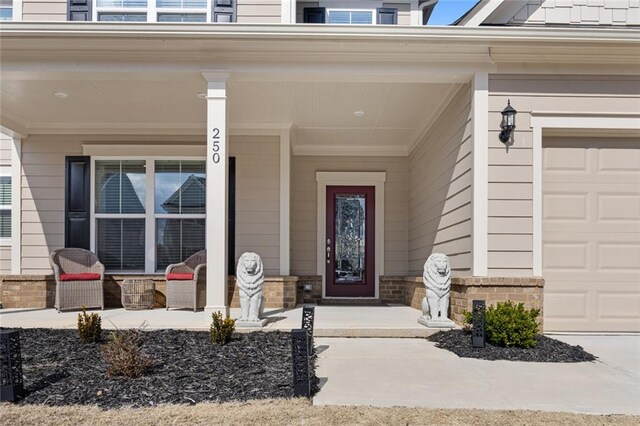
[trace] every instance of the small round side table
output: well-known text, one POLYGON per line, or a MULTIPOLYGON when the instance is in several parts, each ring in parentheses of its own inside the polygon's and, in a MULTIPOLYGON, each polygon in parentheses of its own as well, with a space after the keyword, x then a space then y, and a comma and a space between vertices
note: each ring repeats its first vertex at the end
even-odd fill
POLYGON ((121 302, 125 310, 137 310, 152 309, 155 302, 155 284, 153 280, 145 279, 126 279, 122 281, 121 294, 121 302))

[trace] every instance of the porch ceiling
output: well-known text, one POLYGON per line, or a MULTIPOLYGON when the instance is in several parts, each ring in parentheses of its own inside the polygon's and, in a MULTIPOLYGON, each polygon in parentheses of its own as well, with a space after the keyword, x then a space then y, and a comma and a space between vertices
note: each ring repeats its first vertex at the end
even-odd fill
MULTIPOLYGON (((412 143, 436 117, 459 84, 455 83, 394 83, 307 81, 254 81, 231 78, 228 88, 229 113, 231 129, 271 129, 291 126, 294 130, 294 152, 301 154, 333 150, 371 150, 388 155, 405 155, 412 143), (353 115, 357 111, 363 111, 363 116, 353 115)), ((197 93, 206 91, 206 83, 199 74, 186 74, 163 78, 160 74, 149 80, 135 78, 130 80, 120 75, 110 78, 91 78, 91 74, 76 75, 77 79, 51 74, 51 79, 14 73, 0 83, 0 103, 2 110, 3 125, 10 128, 14 126, 29 134, 143 134, 204 135, 206 128, 206 101, 197 97, 197 93), (57 91, 70 95, 65 99, 55 97, 57 91)))

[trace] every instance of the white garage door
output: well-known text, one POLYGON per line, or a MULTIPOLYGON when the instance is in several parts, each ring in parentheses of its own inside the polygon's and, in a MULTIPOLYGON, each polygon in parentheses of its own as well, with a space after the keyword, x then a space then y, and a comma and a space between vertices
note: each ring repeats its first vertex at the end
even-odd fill
POLYGON ((602 139, 588 138, 545 138, 543 151, 543 275, 545 279, 544 308, 545 331, 640 331, 640 140, 628 138, 602 139))

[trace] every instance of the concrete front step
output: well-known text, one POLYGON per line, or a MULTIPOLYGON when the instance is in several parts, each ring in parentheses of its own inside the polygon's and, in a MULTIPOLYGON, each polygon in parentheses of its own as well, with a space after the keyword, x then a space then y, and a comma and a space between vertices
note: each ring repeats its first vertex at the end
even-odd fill
POLYGON ((439 329, 431 329, 424 327, 422 328, 359 328, 355 329, 349 328, 324 328, 314 329, 314 337, 333 337, 356 338, 426 338, 440 331, 439 329))

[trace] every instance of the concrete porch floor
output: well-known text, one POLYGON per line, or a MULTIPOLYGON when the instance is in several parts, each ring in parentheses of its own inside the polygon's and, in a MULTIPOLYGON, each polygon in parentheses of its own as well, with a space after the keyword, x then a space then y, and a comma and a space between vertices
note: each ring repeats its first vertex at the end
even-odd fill
MULTIPOLYGON (((316 337, 425 337, 436 332, 417 323, 420 311, 404 305, 372 306, 320 306, 316 306, 314 333, 316 337)), ((191 310, 169 310, 161 309, 130 311, 120 309, 90 310, 101 314, 103 329, 124 328, 136 328, 145 320, 148 324, 148 329, 161 329, 166 328, 207 330, 211 322, 211 318, 205 318, 205 313, 201 310, 195 313, 191 310)), ((59 313, 54 309, 4 309, 0 310, 0 327, 37 328, 75 328, 77 323, 77 315, 79 311, 67 311, 59 313)), ((290 310, 266 309, 265 316, 269 319, 263 330, 276 330, 289 331, 294 328, 301 328, 302 305, 290 310)), ((231 318, 237 318, 240 314, 240 309, 231 308, 231 318)), ((255 329, 239 329, 250 331, 255 329)))

